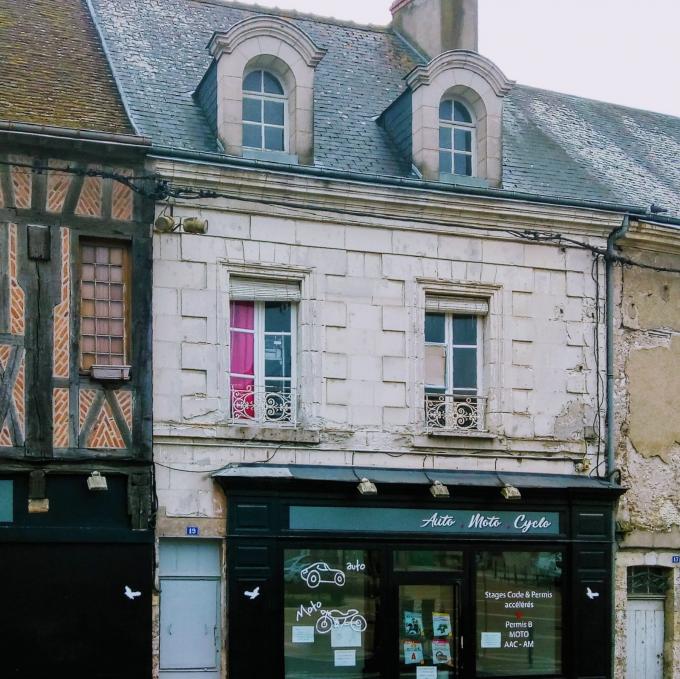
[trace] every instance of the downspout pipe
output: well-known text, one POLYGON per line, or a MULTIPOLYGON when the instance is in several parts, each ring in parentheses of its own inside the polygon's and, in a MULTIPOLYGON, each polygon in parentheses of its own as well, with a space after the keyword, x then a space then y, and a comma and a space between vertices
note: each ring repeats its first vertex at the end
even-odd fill
POLYGON ((613 277, 615 258, 615 243, 628 232, 630 225, 630 217, 627 212, 623 218, 622 224, 610 233, 607 239, 605 260, 606 286, 605 312, 606 316, 606 450, 606 475, 609 480, 616 471, 615 448, 614 375, 614 283, 613 277))
MULTIPOLYGON (((606 476, 609 481, 617 470, 615 455, 614 365, 614 323, 615 301, 613 276, 614 272, 616 242, 626 234, 630 226, 630 216, 627 212, 623 218, 621 225, 608 234, 605 259, 606 283, 605 304, 606 328, 606 476)), ((616 513, 613 507, 611 517, 611 538, 612 546, 610 554, 610 624, 612 641, 610 651, 610 677, 615 677, 616 649, 616 549, 616 513)))

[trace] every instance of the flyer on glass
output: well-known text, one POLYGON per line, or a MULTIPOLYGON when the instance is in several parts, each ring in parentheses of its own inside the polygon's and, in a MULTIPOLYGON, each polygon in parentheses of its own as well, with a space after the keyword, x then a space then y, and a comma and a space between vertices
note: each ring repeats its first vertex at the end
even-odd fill
POLYGON ((449 640, 434 639, 432 642, 432 656, 434 664, 448 664, 451 660, 451 654, 449 640))
POLYGON ((420 664, 423 660, 423 650, 422 643, 413 641, 404 641, 404 664, 420 664))
POLYGON ((404 614, 404 624, 406 636, 419 637, 423 634, 423 621, 422 614, 417 612, 405 611, 404 614))
POLYGON ((449 613, 433 612, 432 616, 433 620, 433 635, 436 637, 449 636, 452 634, 451 619, 449 613))

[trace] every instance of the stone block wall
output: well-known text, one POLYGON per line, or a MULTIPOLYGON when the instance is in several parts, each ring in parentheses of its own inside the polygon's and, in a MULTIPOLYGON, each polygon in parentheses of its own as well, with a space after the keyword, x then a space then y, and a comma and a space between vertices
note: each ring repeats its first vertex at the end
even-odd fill
POLYGON ((158 503, 168 516, 190 516, 223 523, 224 502, 215 491, 210 472, 231 462, 257 461, 512 470, 573 473, 586 452, 594 465, 595 446, 584 441, 584 428, 596 425, 595 285, 589 251, 525 242, 502 232, 434 229, 367 218, 362 224, 323 217, 311 220, 260 207, 250 213, 185 204, 175 208, 175 217, 199 214, 210 222, 206 235, 154 234, 154 421, 156 461, 173 469, 158 467, 158 503), (301 395, 301 421, 297 428, 237 427, 229 422, 227 393, 229 274, 297 276, 303 284, 298 313, 298 385, 301 395), (424 303, 426 291, 476 294, 489 300, 490 312, 484 321, 483 390, 488 397, 488 437, 428 437, 423 422, 424 303))

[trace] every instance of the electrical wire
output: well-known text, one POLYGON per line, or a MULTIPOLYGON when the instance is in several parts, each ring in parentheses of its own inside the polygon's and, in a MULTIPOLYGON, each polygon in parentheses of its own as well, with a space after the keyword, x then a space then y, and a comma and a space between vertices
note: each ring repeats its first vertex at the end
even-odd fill
MULTIPOLYGON (((136 193, 155 202, 171 199, 186 200, 194 200, 224 198, 230 200, 301 209, 307 214, 311 211, 362 217, 375 217, 373 213, 345 208, 340 209, 322 205, 306 203, 297 206, 289 201, 261 197, 255 198, 245 198, 237 194, 207 189, 171 185, 157 174, 139 175, 130 175, 91 168, 80 168, 69 165, 62 167, 0 160, 0 165, 24 168, 39 173, 50 171, 68 173, 84 177, 97 177, 114 180, 123 184, 136 193), (154 188, 150 190, 134 182, 152 183, 154 188)), ((497 228, 497 230, 523 240, 560 245, 569 245, 590 251, 601 256, 607 261, 664 273, 680 273, 680 268, 665 267, 639 262, 618 254, 609 254, 606 249, 598 247, 586 242, 559 234, 526 229, 522 230, 497 228)), ((406 219, 382 215, 382 219, 420 223, 431 225, 450 227, 454 225, 425 218, 411 216, 406 219)), ((455 225, 460 228, 483 230, 488 231, 488 228, 468 225, 455 225)))

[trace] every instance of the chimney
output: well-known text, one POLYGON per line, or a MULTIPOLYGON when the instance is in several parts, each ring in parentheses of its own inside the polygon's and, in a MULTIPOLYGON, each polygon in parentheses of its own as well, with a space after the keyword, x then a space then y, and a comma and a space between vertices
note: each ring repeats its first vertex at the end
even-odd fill
POLYGON ((455 49, 478 50, 478 0, 395 0, 390 8, 393 18, 392 26, 400 34, 429 57, 433 58, 446 51, 455 49))

